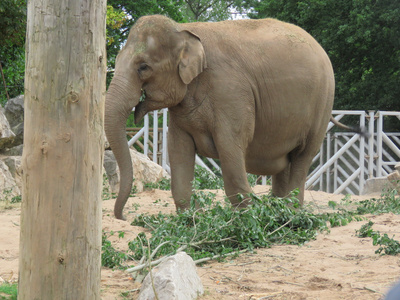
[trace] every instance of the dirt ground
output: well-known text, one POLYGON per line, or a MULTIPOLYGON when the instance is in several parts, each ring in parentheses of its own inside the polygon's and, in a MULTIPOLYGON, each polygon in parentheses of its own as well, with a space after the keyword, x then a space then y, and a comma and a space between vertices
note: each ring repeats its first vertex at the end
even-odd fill
MULTIPOLYGON (((222 263, 210 262, 198 267, 198 273, 204 285, 205 293, 200 300, 251 299, 286 299, 291 300, 310 299, 382 299, 390 287, 400 278, 400 256, 382 256, 374 253, 378 246, 373 246, 371 238, 357 238, 354 233, 368 220, 352 223, 343 227, 332 228, 329 233, 319 234, 317 238, 302 246, 281 245, 266 249, 258 249, 253 253, 245 253, 234 259, 227 259, 222 263)), ((152 190, 140 193, 135 197, 129 199, 126 209, 128 221, 117 220, 112 216, 113 200, 103 201, 103 231, 125 231, 124 239, 115 235, 109 238, 117 249, 126 249, 128 241, 136 236, 142 229, 129 225, 137 213, 173 212, 175 208, 169 191, 152 190)), ((12 282, 17 280, 18 268, 20 208, 17 206, 11 209, 0 209, 0 281, 12 282)), ((129 274, 123 271, 103 268, 101 275, 101 291, 102 299, 136 299, 138 292, 134 291, 141 286, 131 279, 129 274), (121 293, 130 291, 129 296, 122 296, 121 293)), ((400 215, 386 214, 378 216, 366 216, 374 222, 374 229, 400 240, 400 215)), ((328 210, 328 200, 340 202, 345 196, 306 191, 306 203, 313 206, 317 212, 328 210)), ((266 192, 266 186, 258 186, 253 189, 258 193, 266 192)), ((371 197, 352 196, 350 200, 355 201, 371 197)), ((217 194, 222 197, 222 190, 217 194)))

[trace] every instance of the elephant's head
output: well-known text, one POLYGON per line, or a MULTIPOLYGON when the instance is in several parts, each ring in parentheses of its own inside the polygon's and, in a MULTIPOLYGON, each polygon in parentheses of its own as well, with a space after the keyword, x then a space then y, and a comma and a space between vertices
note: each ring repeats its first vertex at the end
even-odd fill
POLYGON ((178 24, 164 16, 149 16, 140 18, 131 30, 126 44, 117 56, 115 72, 107 93, 105 111, 105 133, 115 156, 120 170, 120 187, 114 210, 116 218, 123 219, 122 211, 131 191, 133 176, 132 164, 126 138, 126 120, 135 106, 135 122, 137 123, 147 112, 158 109, 175 106, 183 100, 189 83, 206 68, 206 62, 204 50, 200 40, 196 35, 186 30, 182 30, 178 24), (139 103, 142 94, 146 95, 144 101, 139 103))

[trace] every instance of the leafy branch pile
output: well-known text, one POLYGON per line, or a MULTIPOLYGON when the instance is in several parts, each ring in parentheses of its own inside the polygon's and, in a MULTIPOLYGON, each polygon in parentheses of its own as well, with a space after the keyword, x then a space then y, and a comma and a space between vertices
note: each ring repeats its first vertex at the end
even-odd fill
POLYGON ((145 234, 140 234, 137 238, 129 243, 129 248, 134 254, 134 259, 139 259, 151 252, 159 245, 163 244, 153 256, 154 258, 172 254, 183 249, 194 259, 222 255, 246 249, 250 250, 260 247, 268 247, 272 244, 302 244, 307 241, 314 238, 319 231, 327 230, 325 217, 314 215, 306 210, 298 208, 299 204, 294 195, 289 198, 277 198, 270 196, 258 196, 254 194, 250 194, 253 204, 245 209, 238 210, 232 209, 229 203, 214 202, 215 194, 200 191, 194 194, 192 201, 197 203, 198 209, 193 204, 191 209, 177 214, 139 215, 131 225, 146 227, 152 231, 152 236, 147 243, 145 234))
MULTIPOLYGON (((227 200, 221 203, 216 201, 214 193, 196 190, 191 199, 191 209, 174 214, 164 214, 152 215, 142 214, 137 216, 132 225, 144 227, 151 231, 151 237, 147 238, 144 233, 139 234, 135 239, 129 242, 129 253, 124 253, 114 250, 106 235, 103 235, 103 249, 102 264, 109 267, 122 267, 125 261, 133 259, 139 261, 139 265, 132 269, 138 270, 163 259, 168 256, 184 250, 195 260, 203 261, 209 258, 218 258, 258 248, 269 247, 274 244, 295 244, 300 245, 314 238, 320 232, 329 230, 327 224, 331 227, 346 225, 350 222, 363 220, 362 215, 369 214, 393 213, 400 214, 400 199, 396 191, 389 191, 380 198, 367 200, 359 202, 353 202, 345 197, 340 204, 330 201, 328 206, 337 211, 315 215, 310 207, 300 208, 296 195, 296 190, 289 198, 279 198, 268 195, 259 196, 254 194, 249 195, 252 204, 245 209, 235 210, 227 200)), ((382 246, 375 252, 390 255, 400 253, 400 243, 369 228, 361 228, 359 236, 372 237, 374 245, 382 246)), ((203 169, 196 167, 194 187, 206 189, 215 189, 222 188, 222 180, 217 178, 210 179, 211 175, 203 169)), ((170 189, 170 183, 168 179, 147 188, 157 188, 170 189)), ((256 177, 250 179, 257 181, 256 177)))

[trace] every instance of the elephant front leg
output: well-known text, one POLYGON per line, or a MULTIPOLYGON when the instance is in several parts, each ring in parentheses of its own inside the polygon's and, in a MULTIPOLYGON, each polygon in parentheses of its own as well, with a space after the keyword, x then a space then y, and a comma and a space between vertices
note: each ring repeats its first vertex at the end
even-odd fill
POLYGON ((249 199, 246 195, 253 192, 248 182, 245 164, 245 158, 244 154, 241 150, 241 148, 236 145, 229 145, 223 147, 219 150, 219 154, 224 182, 225 192, 231 203, 235 207, 246 207, 249 203, 249 199))
POLYGON ((175 204, 177 209, 186 209, 190 208, 190 202, 192 191, 192 183, 194 175, 195 155, 195 146, 192 137, 187 133, 175 127, 171 123, 168 134, 168 148, 171 173, 171 189, 175 204))

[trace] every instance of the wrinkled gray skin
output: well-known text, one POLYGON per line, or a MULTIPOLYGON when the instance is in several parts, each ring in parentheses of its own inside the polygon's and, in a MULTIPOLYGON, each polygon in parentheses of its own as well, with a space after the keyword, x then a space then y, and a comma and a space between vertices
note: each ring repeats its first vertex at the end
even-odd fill
POLYGON ((131 30, 126 44, 117 57, 115 73, 106 97, 105 125, 106 134, 119 166, 121 174, 120 190, 115 206, 115 216, 120 219, 132 185, 132 166, 126 140, 125 125, 131 110, 135 107, 135 122, 139 121, 149 111, 168 107, 170 115, 168 142, 172 184, 172 192, 177 209, 187 209, 190 202, 194 169, 195 153, 220 159, 226 193, 234 206, 245 206, 246 202, 240 203, 236 195, 251 193, 245 172, 262 175, 272 175, 272 192, 278 196, 284 196, 297 187, 300 191, 298 198, 303 201, 306 176, 313 157, 320 147, 331 113, 334 95, 334 76, 330 61, 323 49, 310 35, 298 27, 272 19, 228 21, 213 23, 200 23, 178 24, 163 16, 147 16, 139 19, 131 30), (138 103, 143 90, 146 94, 145 102, 138 103))

